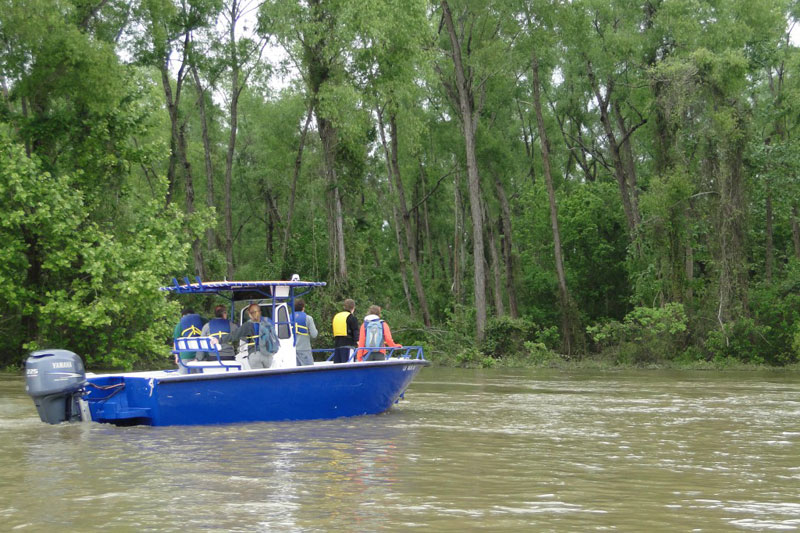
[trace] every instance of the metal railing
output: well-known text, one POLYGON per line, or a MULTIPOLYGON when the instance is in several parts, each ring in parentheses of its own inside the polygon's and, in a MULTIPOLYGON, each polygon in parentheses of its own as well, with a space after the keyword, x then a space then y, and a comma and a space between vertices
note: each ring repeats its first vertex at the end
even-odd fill
MULTIPOLYGON (((178 364, 185 369, 200 369, 201 373, 203 368, 210 367, 208 368, 224 367, 226 371, 234 369, 241 369, 241 365, 235 361, 223 361, 220 356, 218 342, 212 342, 212 339, 217 340, 213 337, 182 337, 175 340, 175 345, 172 354, 177 355, 178 364), (193 352, 199 351, 210 353, 216 356, 216 364, 207 365, 194 363, 187 365, 181 357, 180 359, 180 353, 193 352)), ((214 363, 213 359, 208 363, 214 363)))
MULTIPOLYGON (((361 362, 387 360, 393 358, 416 360, 425 360, 422 346, 399 346, 395 347, 356 348, 352 349, 349 357, 348 362, 361 362)), ((311 353, 329 353, 325 360, 330 361, 334 358, 335 348, 325 348, 323 349, 313 349, 311 353)))
MULTIPOLYGON (((218 342, 212 342, 213 337, 182 337, 175 340, 175 348, 171 353, 178 356, 178 364, 188 371, 198 369, 201 373, 203 368, 216 368, 223 367, 227 370, 241 369, 241 365, 235 361, 223 361, 220 356, 218 342), (206 362, 192 362, 188 364, 179 357, 181 353, 199 351, 210 353, 216 356, 216 361, 207 361, 215 364, 202 364, 206 362)), ((363 362, 388 360, 392 358, 411 360, 425 360, 422 346, 399 346, 395 347, 354 348, 350 351, 348 362, 363 362)), ((313 349, 311 353, 322 353, 329 354, 325 360, 332 361, 336 349, 330 348, 313 349)))

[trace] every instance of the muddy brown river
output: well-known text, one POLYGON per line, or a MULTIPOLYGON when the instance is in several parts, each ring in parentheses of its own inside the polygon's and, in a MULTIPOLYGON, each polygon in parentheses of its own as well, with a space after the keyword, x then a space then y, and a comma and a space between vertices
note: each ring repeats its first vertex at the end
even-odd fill
POLYGON ((730 372, 483 370, 425 368, 411 386, 404 400, 385 415, 324 421, 267 423, 196 427, 116 427, 91 423, 52 426, 41 423, 18 375, 0 374, 0 531, 196 531, 520 531, 800 531, 800 374, 787 372, 730 372))

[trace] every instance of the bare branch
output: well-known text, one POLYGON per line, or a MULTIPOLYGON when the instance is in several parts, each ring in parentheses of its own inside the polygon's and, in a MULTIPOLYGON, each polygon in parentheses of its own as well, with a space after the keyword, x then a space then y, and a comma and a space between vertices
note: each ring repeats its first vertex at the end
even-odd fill
POLYGON ((445 178, 452 175, 456 170, 455 168, 447 173, 441 176, 434 187, 418 202, 412 207, 408 211, 409 214, 415 211, 419 207, 426 202, 429 197, 434 193, 445 178))

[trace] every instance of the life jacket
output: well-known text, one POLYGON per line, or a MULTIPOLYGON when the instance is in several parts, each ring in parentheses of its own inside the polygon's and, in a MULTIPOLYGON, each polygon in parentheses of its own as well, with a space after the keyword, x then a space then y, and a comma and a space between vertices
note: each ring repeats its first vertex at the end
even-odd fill
POLYGON ((367 321, 364 324, 365 339, 364 346, 368 348, 373 348, 382 347, 384 344, 383 320, 379 319, 367 321))
POLYGON ((259 347, 259 336, 261 323, 253 323, 253 334, 246 337, 248 347, 253 345, 257 350, 259 347))
POLYGON ((334 316, 332 325, 333 333, 333 337, 345 337, 349 336, 347 326, 347 318, 351 313, 347 311, 343 311, 338 313, 334 316))
POLYGON ((204 324, 202 318, 197 314, 188 314, 181 317, 179 324, 180 337, 197 337, 201 335, 201 330, 204 324))
POLYGON ((295 334, 298 335, 309 335, 309 330, 307 326, 307 314, 302 311, 294 312, 295 334))
POLYGON ((215 318, 210 320, 208 324, 209 328, 209 336, 214 336, 220 339, 225 333, 230 333, 230 323, 227 319, 219 318, 215 318))

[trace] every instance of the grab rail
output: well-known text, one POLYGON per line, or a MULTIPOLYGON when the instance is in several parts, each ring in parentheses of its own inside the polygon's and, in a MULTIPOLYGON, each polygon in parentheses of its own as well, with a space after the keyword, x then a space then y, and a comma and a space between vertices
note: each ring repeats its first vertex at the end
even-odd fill
POLYGON ((178 364, 182 367, 188 370, 192 368, 197 369, 203 369, 205 365, 187 365, 179 355, 181 353, 201 351, 211 353, 216 355, 217 362, 220 366, 225 367, 226 371, 233 369, 241 369, 241 364, 226 364, 221 358, 219 352, 219 342, 213 337, 183 337, 175 339, 175 346, 171 353, 178 356, 178 364))
MULTIPOLYGON (((351 353, 348 362, 365 362, 379 360, 387 360, 393 357, 412 360, 425 360, 422 346, 398 346, 396 347, 354 348, 351 353), (363 361, 356 361, 357 354, 364 354, 363 361), (371 358, 373 353, 377 353, 377 358, 371 358), (379 353, 385 350, 385 354, 379 353)), ((312 349, 312 353, 331 353, 325 361, 332 361, 335 350, 334 348, 323 348, 321 349, 312 349)))

